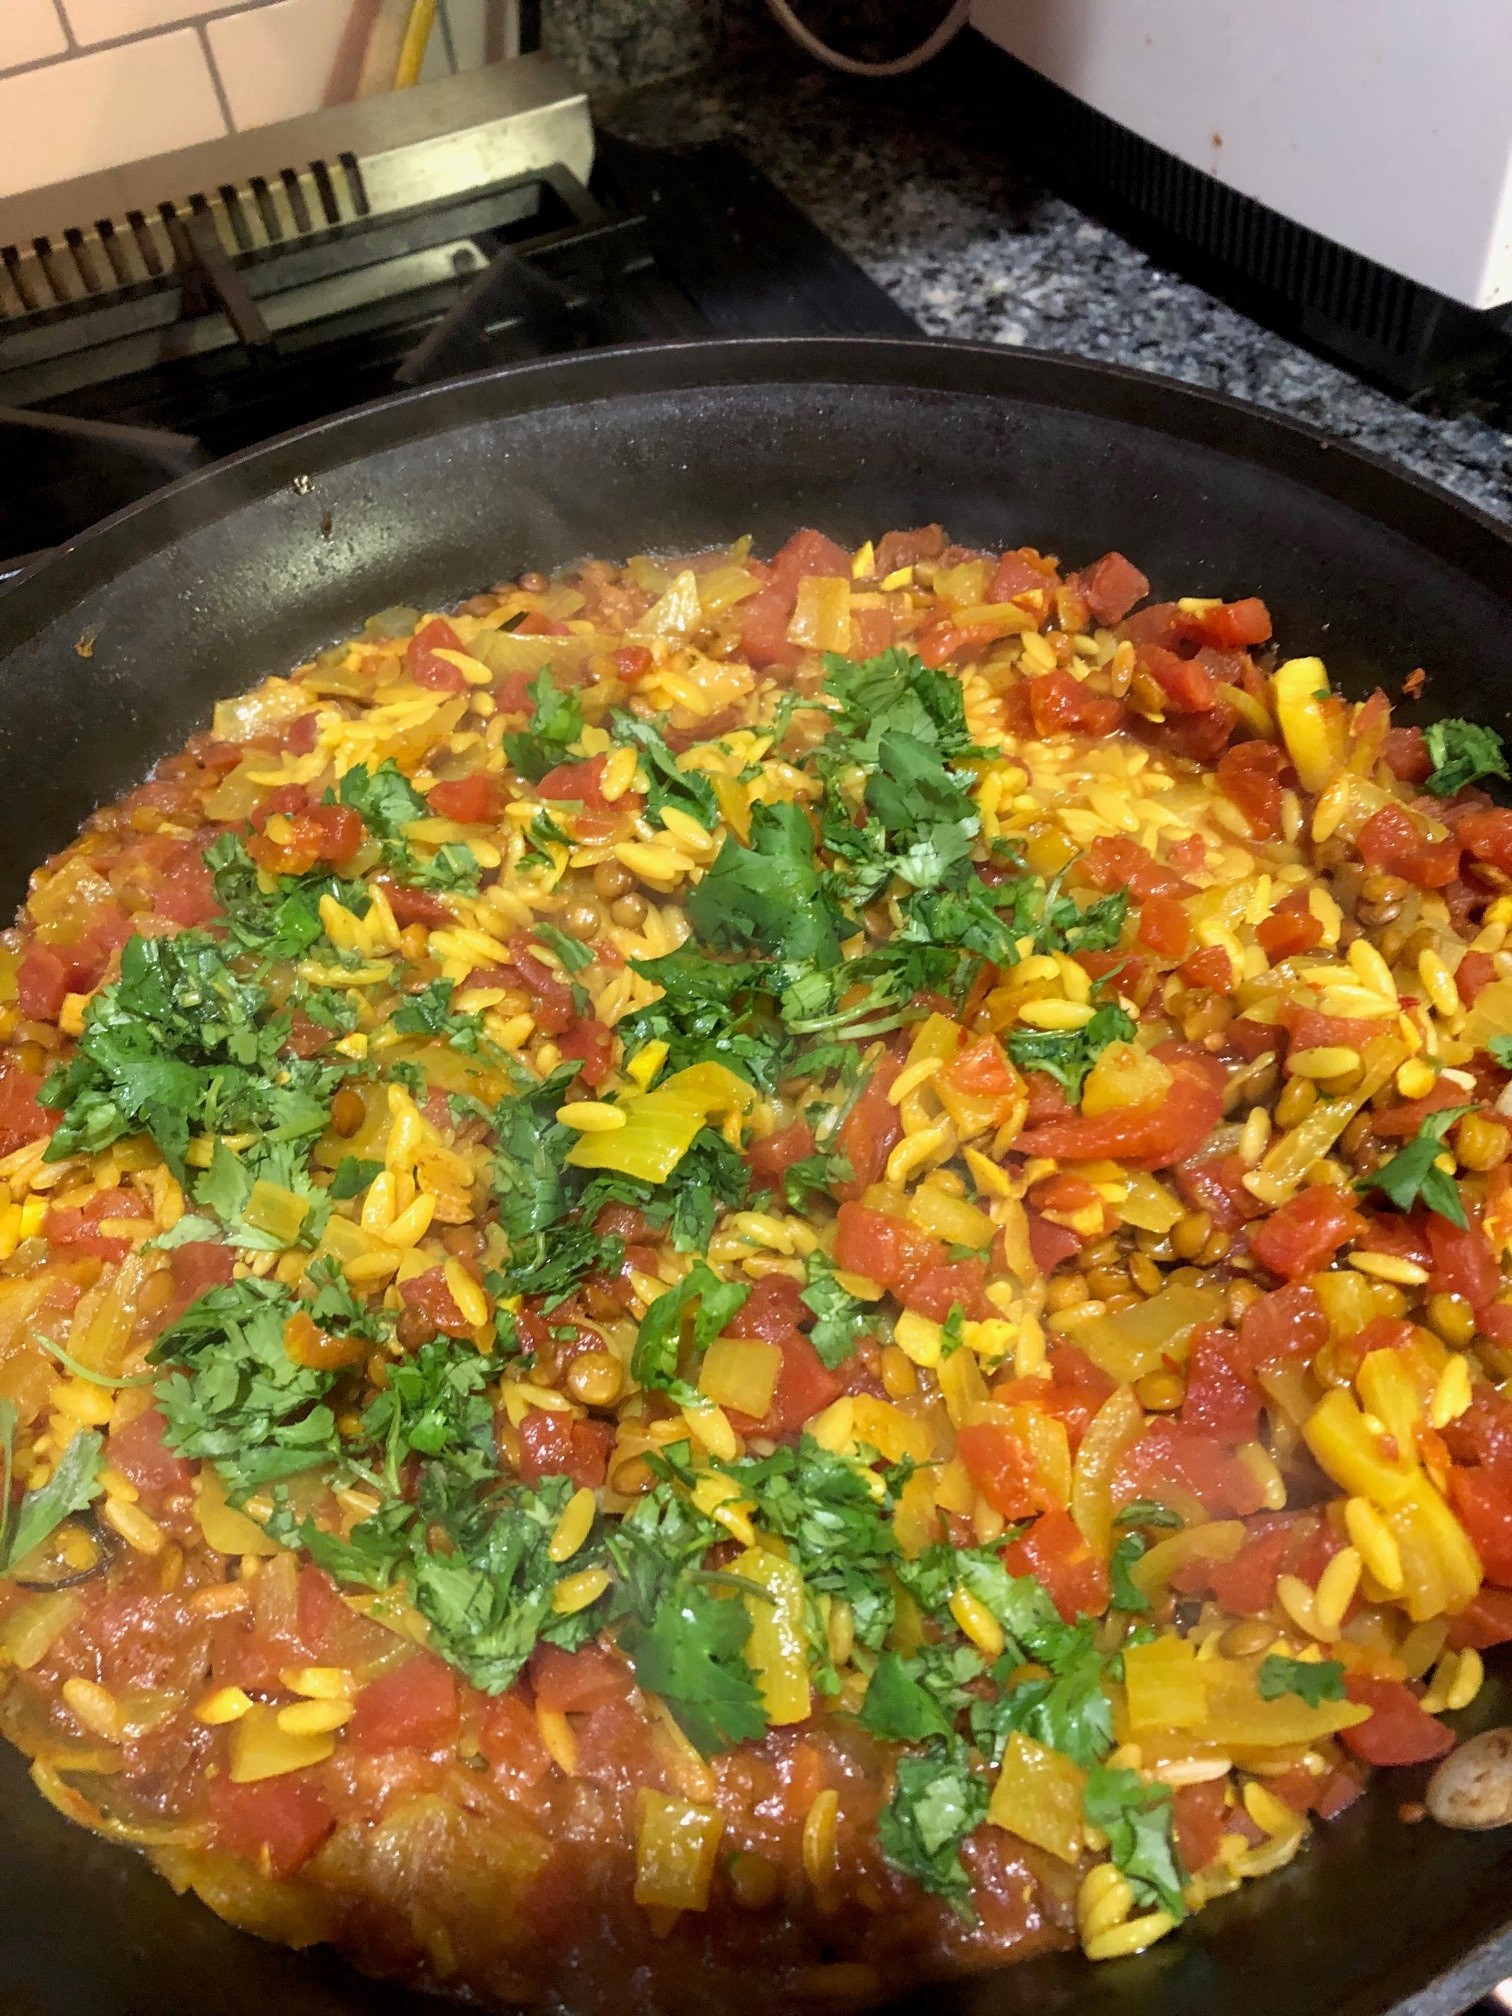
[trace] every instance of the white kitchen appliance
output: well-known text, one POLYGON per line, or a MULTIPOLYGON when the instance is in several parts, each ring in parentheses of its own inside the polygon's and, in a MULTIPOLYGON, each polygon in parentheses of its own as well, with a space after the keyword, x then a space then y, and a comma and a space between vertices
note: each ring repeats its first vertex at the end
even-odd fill
POLYGON ((971 0, 971 24, 1052 87, 1051 100, 1023 108, 1011 96, 1003 109, 1010 132, 1022 114, 1038 138, 1116 199, 1307 313, 1351 325, 1364 348, 1404 356, 1424 339, 1434 300, 1484 311, 1512 301, 1512 0, 971 0))

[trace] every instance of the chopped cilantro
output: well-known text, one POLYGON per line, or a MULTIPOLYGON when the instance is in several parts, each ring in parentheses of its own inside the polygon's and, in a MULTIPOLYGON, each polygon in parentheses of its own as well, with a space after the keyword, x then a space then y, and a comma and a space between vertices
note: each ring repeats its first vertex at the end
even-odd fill
POLYGON ((1434 769, 1424 783, 1424 790, 1439 798, 1449 798, 1479 779, 1490 777, 1512 780, 1502 739, 1494 730, 1462 719, 1448 718, 1433 722, 1425 731, 1425 741, 1434 769))
POLYGON ((848 1158, 842 1154, 819 1150, 790 1165, 782 1175, 782 1194, 790 1210, 800 1212, 811 1207, 814 1196, 832 1196, 837 1185, 854 1180, 854 1169, 848 1158))
POLYGON ((1011 1059, 1022 1071, 1044 1071, 1062 1086, 1073 1104, 1080 1099, 1085 1080, 1100 1053, 1112 1043, 1133 1041, 1137 1026, 1121 1008, 1105 1004, 1080 1030, 1056 1031, 1017 1028, 1010 1033, 1007 1044, 1011 1059))
POLYGON ((1148 1612, 1151 1606, 1144 1593, 1132 1579, 1130 1572, 1147 1551, 1144 1537, 1135 1530, 1123 1534, 1114 1547, 1110 1561, 1111 1607, 1129 1614, 1148 1612))
POLYGON ((1437 1166, 1437 1159, 1444 1151, 1445 1134, 1456 1121, 1475 1109, 1470 1104, 1440 1109, 1426 1116, 1413 1139, 1379 1169, 1355 1181, 1357 1191, 1379 1188, 1398 1209, 1409 1212, 1419 1203, 1462 1230, 1468 1225, 1457 1181, 1452 1174, 1437 1166))
POLYGON ((543 667, 528 689, 532 711, 526 727, 504 735, 505 754, 517 773, 536 784, 563 761, 570 746, 580 737, 585 723, 577 693, 559 689, 552 680, 549 668, 543 667))
POLYGON ((873 1672, 859 1718, 866 1728, 885 1740, 910 1743, 953 1734, 957 1717, 970 1698, 966 1688, 984 1672, 984 1660, 968 1646, 943 1644, 926 1646, 910 1659, 888 1650, 882 1654, 873 1672))
POLYGON ((886 1860, 925 1889, 950 1901, 965 1919, 972 1920, 971 1881, 958 1853, 962 1843, 986 1818, 991 1792, 986 1782, 973 1771, 967 1746, 958 1738, 936 1736, 918 1753, 899 1756, 892 1793, 877 1822, 878 1841, 886 1860))
POLYGON ((443 977, 437 977, 416 992, 407 996, 392 1018, 392 1026, 398 1033, 443 1037, 452 1047, 476 1055, 483 1040, 483 1025, 480 1015, 455 1010, 450 1006, 455 983, 443 977))
POLYGON ((337 1166, 329 1186, 329 1198, 338 1201, 346 1200, 362 1194, 382 1171, 384 1164, 375 1160, 347 1156, 337 1166))
POLYGON ((1493 1036, 1489 1039, 1485 1047, 1495 1063, 1505 1069, 1512 1070, 1512 1035, 1502 1034, 1493 1036))
POLYGON ((757 950, 782 959, 832 968, 840 963, 841 918, 814 858, 814 837, 806 815, 796 804, 757 804, 752 808, 749 847, 728 835, 716 859, 686 900, 688 919, 704 944, 735 951, 757 950))
POLYGON ((1089 1773, 1082 1797, 1086 1820, 1107 1835, 1111 1860, 1129 1881, 1137 1905, 1162 1909, 1179 1922, 1187 1915, 1183 1892, 1187 1877, 1174 1840, 1171 1789, 1161 1783, 1148 1783, 1132 1770, 1099 1766, 1089 1773))
POLYGON ((1288 1693, 1297 1695, 1310 1707, 1345 1698, 1344 1669, 1341 1663, 1333 1660, 1304 1661, 1270 1653, 1261 1663, 1256 1678, 1257 1691, 1262 1699, 1271 1700, 1288 1693))
POLYGON ((695 1388, 679 1377, 678 1364, 685 1344, 698 1359, 748 1299, 749 1285, 721 1281, 704 1260, 697 1260, 682 1282, 653 1300, 640 1324, 632 1358, 632 1372, 638 1383, 668 1391, 679 1404, 703 1404, 695 1388))
POLYGON ((800 1298, 817 1318, 810 1332, 810 1342, 827 1368, 833 1370, 852 1355, 861 1337, 874 1329, 874 1320, 867 1306, 845 1290, 838 1281, 832 1261, 817 1247, 807 1260, 807 1284, 800 1298))
POLYGON ((343 774, 334 801, 355 809, 373 835, 380 839, 399 839, 404 825, 428 815, 426 803, 399 770, 392 758, 387 758, 371 773, 364 764, 357 764, 343 774))
POLYGON ((72 1514, 87 1507, 102 1490, 98 1480, 103 1457, 102 1436, 90 1429, 74 1435, 64 1449, 47 1481, 24 1492, 17 1501, 12 1496, 15 1434, 18 1416, 14 1401, 0 1399, 0 1515, 0 1575, 9 1575, 72 1514))
POLYGON ((656 725, 622 709, 611 715, 610 728, 619 742, 635 746, 648 781, 647 812, 660 822, 665 809, 670 806, 695 820, 706 831, 712 830, 720 818, 718 803, 709 780, 697 771, 684 769, 656 725))
POLYGON ((597 955, 593 949, 548 922, 537 921, 533 930, 533 937, 559 958, 565 970, 570 974, 581 972, 591 965, 597 955))

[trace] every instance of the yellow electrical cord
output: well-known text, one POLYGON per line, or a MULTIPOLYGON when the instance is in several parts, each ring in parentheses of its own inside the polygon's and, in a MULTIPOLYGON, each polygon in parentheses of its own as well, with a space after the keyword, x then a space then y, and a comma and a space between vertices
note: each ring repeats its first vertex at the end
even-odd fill
POLYGON ((418 80, 436 15, 437 0, 413 0, 404 36, 394 81, 395 90, 411 87, 418 80))

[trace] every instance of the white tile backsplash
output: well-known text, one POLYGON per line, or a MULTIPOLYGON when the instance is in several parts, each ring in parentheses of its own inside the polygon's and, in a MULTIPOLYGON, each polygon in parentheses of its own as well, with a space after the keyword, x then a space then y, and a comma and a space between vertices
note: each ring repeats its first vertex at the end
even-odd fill
POLYGON ((67 49, 67 41, 53 0, 0 0, 0 71, 59 55, 67 49))
POLYGON ((117 45, 0 78, 0 195, 10 195, 45 182, 67 179, 134 159, 215 138, 226 129, 202 42, 195 30, 186 28, 142 42, 117 45))
MULTIPOLYGON (((290 117, 356 96, 373 24, 386 28, 365 88, 387 88, 409 0, 0 0, 0 194, 10 194, 216 136, 232 125, 239 130, 290 117)), ((441 0, 421 76, 423 82, 486 62, 489 48, 502 49, 517 0, 441 0)))

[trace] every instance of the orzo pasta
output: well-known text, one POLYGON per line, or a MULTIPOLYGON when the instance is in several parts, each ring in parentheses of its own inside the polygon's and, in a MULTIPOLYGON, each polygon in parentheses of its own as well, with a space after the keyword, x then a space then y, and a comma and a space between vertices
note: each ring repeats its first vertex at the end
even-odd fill
POLYGON ((1213 1899, 1286 1863, 1385 1766, 1440 1756, 1512 1621, 1512 1134, 1512 818, 1480 786, 1507 771, 1495 736, 1462 722, 1399 729, 1384 694, 1347 703, 1315 657, 1280 660, 1261 601, 1161 603, 1118 554, 1069 574, 1036 552, 952 548, 936 526, 849 550, 802 530, 768 564, 730 550, 521 576, 443 616, 403 608, 242 698, 41 870, 0 954, 0 1642, 3 1726, 60 1810, 127 1843, 231 1920, 292 1945, 332 1941, 370 1970, 504 2005, 666 2010, 853 2001, 1077 1941, 1098 1961, 1140 1951, 1213 1899))

